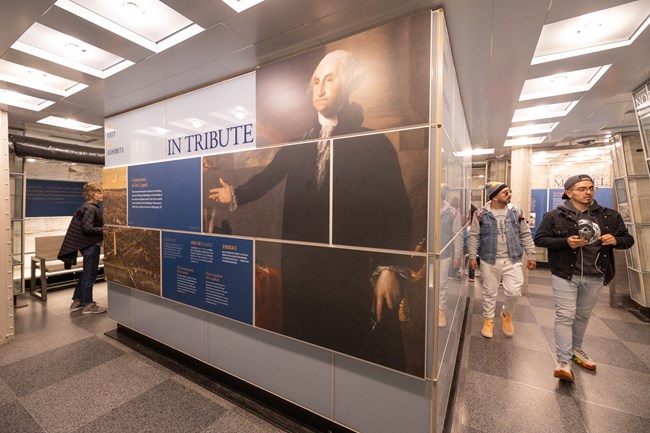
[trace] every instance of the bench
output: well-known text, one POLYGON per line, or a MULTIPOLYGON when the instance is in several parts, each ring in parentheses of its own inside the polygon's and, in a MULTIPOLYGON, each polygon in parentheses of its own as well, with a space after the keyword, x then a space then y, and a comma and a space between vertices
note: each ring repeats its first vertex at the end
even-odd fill
MULTIPOLYGON (((64 263, 57 258, 64 236, 35 237, 35 252, 31 259, 30 295, 42 301, 46 301, 48 289, 50 289, 67 286, 76 281, 74 274, 83 270, 83 258, 78 252, 77 263, 70 269, 65 269, 64 263), (48 280, 49 277, 62 276, 67 274, 73 275, 73 278, 62 281, 53 282, 48 280)), ((103 269, 103 254, 101 254, 99 268, 103 269)), ((97 280, 103 278, 103 275, 98 274, 97 280)))

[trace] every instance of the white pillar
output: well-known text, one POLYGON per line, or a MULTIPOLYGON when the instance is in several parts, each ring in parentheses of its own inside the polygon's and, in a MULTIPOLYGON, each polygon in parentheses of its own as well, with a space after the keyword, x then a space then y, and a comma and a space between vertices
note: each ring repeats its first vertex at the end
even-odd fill
MULTIPOLYGON (((523 211, 527 219, 530 220, 531 194, 532 152, 532 148, 528 147, 512 148, 511 157, 511 179, 509 185, 513 193, 512 202, 518 205, 523 211)), ((527 256, 524 253, 524 264, 523 268, 525 281, 522 290, 522 294, 527 295, 528 291, 527 283, 528 281, 528 273, 526 265, 527 256)))
POLYGON ((0 345, 9 341, 14 335, 13 281, 11 244, 12 240, 11 222, 10 199, 11 195, 9 157, 8 128, 8 112, 0 110, 0 168, 1 172, 0 185, 0 227, 2 231, 0 238, 0 332, 0 345))

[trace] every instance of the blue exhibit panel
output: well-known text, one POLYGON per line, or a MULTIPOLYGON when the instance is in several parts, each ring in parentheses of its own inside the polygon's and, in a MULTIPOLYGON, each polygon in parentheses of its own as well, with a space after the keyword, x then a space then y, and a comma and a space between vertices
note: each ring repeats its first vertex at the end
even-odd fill
POLYGON ((531 200, 530 219, 531 231, 534 237, 536 228, 541 220, 544 214, 547 210, 548 202, 548 189, 532 189, 531 192, 531 200))
POLYGON ((162 241, 162 268, 163 282, 162 293, 164 297, 252 325, 253 307, 253 241, 249 240, 167 232, 163 232, 162 241))
POLYGON ((191 231, 200 231, 201 223, 201 162, 200 158, 187 159, 128 167, 128 226, 191 231))
POLYGON ((45 217, 68 216, 74 215, 76 209, 84 203, 83 190, 84 182, 64 181, 49 180, 27 179, 26 184, 25 217, 45 217))

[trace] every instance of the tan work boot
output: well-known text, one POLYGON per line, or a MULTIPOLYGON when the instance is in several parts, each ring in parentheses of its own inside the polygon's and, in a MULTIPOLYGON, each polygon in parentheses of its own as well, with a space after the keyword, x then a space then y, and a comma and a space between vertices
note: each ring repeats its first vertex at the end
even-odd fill
POLYGON ((486 338, 493 338, 493 330, 494 324, 492 319, 485 319, 483 325, 481 332, 481 335, 486 338))
POLYGON ((439 320, 438 324, 439 328, 446 328, 447 325, 446 314, 445 310, 439 310, 439 320))
POLYGON ((514 335, 514 327, 512 321, 512 315, 510 314, 501 313, 502 321, 502 330, 504 334, 508 337, 513 337, 514 335))

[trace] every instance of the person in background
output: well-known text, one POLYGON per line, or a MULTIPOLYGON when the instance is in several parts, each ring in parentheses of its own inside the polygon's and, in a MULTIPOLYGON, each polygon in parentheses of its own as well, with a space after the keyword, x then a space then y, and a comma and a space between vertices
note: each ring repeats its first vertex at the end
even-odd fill
POLYGON ((563 204, 545 214, 536 231, 534 241, 537 246, 547 248, 552 277, 552 284, 555 307, 555 338, 557 366, 554 370, 554 377, 573 383, 575 378, 571 368, 571 361, 588 370, 596 370, 597 363, 583 351, 582 345, 589 319, 603 286, 609 284, 615 274, 615 259, 613 249, 627 249, 633 246, 635 240, 628 232, 621 216, 617 211, 601 206, 594 200, 595 186, 592 178, 585 174, 570 176, 564 183, 563 204))
MULTIPOLYGON (((453 244, 448 246, 441 255, 440 264, 439 312, 439 317, 438 326, 444 329, 447 325, 446 313, 448 294, 448 282, 450 270, 461 266, 462 262, 463 242, 463 237, 459 235, 454 238, 453 244)), ((456 234, 460 232, 462 228, 458 206, 453 206, 454 198, 458 203, 458 198, 455 196, 451 203, 447 201, 448 189, 448 185, 444 184, 441 187, 442 198, 441 221, 441 248, 448 244, 456 234)))
MULTIPOLYGON (((468 266, 468 279, 470 282, 474 282, 477 270, 480 265, 480 261, 477 255, 477 269, 468 266)), ((469 218, 470 226, 473 220, 475 212, 478 210, 474 204, 470 204, 470 209, 469 218)), ((469 232, 470 228, 469 226, 467 229, 467 235, 469 232)))
POLYGON ((469 268, 477 269, 477 253, 479 254, 482 266, 483 292, 483 312, 484 320, 481 335, 486 338, 493 338, 493 331, 497 292, 502 281, 505 293, 505 300, 501 313, 503 333, 510 338, 515 334, 512 319, 517 303, 517 298, 521 296, 521 288, 524 282, 522 263, 523 252, 527 254, 527 267, 530 271, 536 268, 535 249, 530 229, 522 210, 511 203, 512 190, 503 182, 491 182, 484 187, 489 201, 482 208, 475 212, 469 235, 469 268))
POLYGON ((70 223, 64 238, 58 257, 68 270, 76 261, 78 252, 81 252, 83 259, 83 268, 82 275, 77 284, 74 291, 70 308, 70 312, 82 310, 82 314, 94 314, 107 312, 106 308, 100 307, 93 299, 93 286, 98 273, 101 245, 103 238, 103 214, 99 203, 103 201, 103 195, 102 184, 97 182, 87 182, 83 188, 84 204, 77 209, 70 223))

